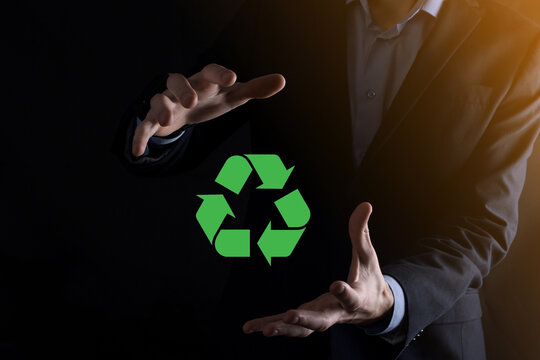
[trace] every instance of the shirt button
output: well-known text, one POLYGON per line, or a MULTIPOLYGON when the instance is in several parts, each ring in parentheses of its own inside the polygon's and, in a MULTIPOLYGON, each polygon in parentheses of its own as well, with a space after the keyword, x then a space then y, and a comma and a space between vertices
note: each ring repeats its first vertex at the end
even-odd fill
POLYGON ((374 99, 375 98, 377 94, 376 94, 375 90, 371 89, 369 89, 366 94, 367 98, 372 99, 374 99))

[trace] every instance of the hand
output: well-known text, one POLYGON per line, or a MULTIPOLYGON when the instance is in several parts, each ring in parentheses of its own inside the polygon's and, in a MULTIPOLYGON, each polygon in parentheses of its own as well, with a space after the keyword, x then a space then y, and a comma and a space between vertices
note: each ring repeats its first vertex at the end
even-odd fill
POLYGON ((347 282, 339 281, 332 283, 328 292, 309 302, 302 305, 298 308, 281 314, 256 319, 246 322, 243 327, 244 333, 261 332, 266 336, 276 336, 307 337, 315 331, 325 331, 333 325, 339 323, 366 325, 383 317, 392 309, 394 302, 393 294, 380 269, 377 257, 369 237, 368 222, 372 209, 370 203, 362 203, 356 207, 349 220, 349 232, 352 243, 352 259, 347 282))
POLYGON ((245 83, 236 82, 236 73, 217 64, 209 64, 198 73, 188 78, 180 74, 171 74, 167 80, 167 90, 153 96, 150 102, 150 109, 146 117, 136 128, 133 140, 132 152, 135 157, 143 154, 149 139, 153 136, 167 136, 187 124, 194 124, 213 119, 255 98, 260 99, 272 96, 283 89, 285 85, 285 78, 279 74, 271 74, 255 78, 245 83))

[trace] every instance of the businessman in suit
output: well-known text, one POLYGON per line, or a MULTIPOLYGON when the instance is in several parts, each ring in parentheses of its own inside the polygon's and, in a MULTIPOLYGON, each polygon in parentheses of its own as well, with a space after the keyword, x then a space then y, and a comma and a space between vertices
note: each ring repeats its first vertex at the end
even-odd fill
MULTIPOLYGON (((343 359, 485 359, 478 290, 489 270, 503 259, 514 237, 517 225, 517 205, 525 178, 527 161, 540 127, 540 67, 539 28, 506 8, 490 0, 365 0, 308 2, 278 0, 263 2, 247 1, 209 54, 203 69, 188 77, 177 73, 164 76, 149 86, 127 116, 116 145, 123 163, 135 172, 148 175, 170 174, 202 165, 214 171, 220 165, 207 163, 208 156, 235 132, 249 138, 251 146, 245 152, 275 153, 296 166, 293 181, 302 191, 313 213, 307 231, 292 256, 265 270, 257 259, 234 262, 230 279, 217 332, 228 340, 217 347, 235 358, 312 357, 343 359), (347 228, 353 251, 345 242, 347 228), (260 103, 248 100, 273 97, 260 103), (237 75, 251 80, 239 83, 237 75)), ((257 229, 259 211, 249 211, 245 221, 257 229)))

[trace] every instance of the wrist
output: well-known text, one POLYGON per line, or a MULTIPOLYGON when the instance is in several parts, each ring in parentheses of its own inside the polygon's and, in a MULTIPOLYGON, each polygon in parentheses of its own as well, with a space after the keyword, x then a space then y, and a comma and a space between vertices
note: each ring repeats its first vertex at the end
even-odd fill
POLYGON ((187 124, 183 123, 180 127, 176 126, 162 127, 158 130, 154 136, 166 139, 171 139, 179 136, 182 132, 186 130, 193 125, 191 124, 187 124))
POLYGON ((380 293, 380 297, 378 314, 375 320, 379 320, 387 317, 392 315, 394 304, 394 296, 392 291, 388 283, 383 278, 384 284, 380 293))

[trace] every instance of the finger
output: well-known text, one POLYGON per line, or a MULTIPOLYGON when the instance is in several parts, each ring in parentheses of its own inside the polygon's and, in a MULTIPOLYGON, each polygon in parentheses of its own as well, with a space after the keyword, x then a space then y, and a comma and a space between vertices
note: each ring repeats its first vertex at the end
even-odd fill
MULTIPOLYGON (((186 122, 191 123, 196 123, 213 119, 245 103, 252 98, 263 98, 271 96, 282 89, 285 84, 284 78, 280 75, 275 74, 260 77, 252 80, 247 83, 236 83, 231 87, 226 89, 222 89, 219 94, 212 103, 207 106, 198 106, 190 110, 186 115, 186 122)), ((202 95, 198 92, 199 100, 202 102, 206 95, 202 95)))
POLYGON ((137 157, 143 155, 149 140, 157 131, 159 127, 159 123, 149 120, 148 115, 147 118, 143 121, 136 127, 133 139, 132 146, 132 154, 137 157))
POLYGON ((345 282, 341 281, 337 281, 332 283, 330 287, 330 291, 338 300, 346 311, 351 312, 357 311, 362 305, 361 298, 357 292, 350 285, 345 282))
POLYGON ((320 311, 305 310, 301 309, 294 310, 290 310, 284 315, 283 322, 290 325, 294 325, 299 326, 315 331, 320 332, 325 331, 334 324, 337 319, 332 319, 326 314, 320 311))
POLYGON ((187 78, 181 74, 176 73, 169 75, 167 81, 167 88, 172 94, 180 103, 183 107, 187 108, 191 108, 196 105, 197 101, 197 93, 192 87, 187 78))
POLYGON ((243 325, 243 329, 244 333, 250 333, 258 331, 262 331, 263 327, 268 324, 274 322, 281 320, 284 314, 283 312, 282 314, 281 314, 259 318, 248 321, 243 325))
POLYGON ((262 99, 270 97, 274 95, 283 89, 285 85, 285 78, 279 74, 271 74, 255 78, 247 82, 234 87, 226 91, 225 96, 225 103, 231 108, 233 108, 243 104, 251 99, 262 99))
POLYGON ((271 337, 276 336, 299 337, 306 337, 313 333, 313 330, 301 326, 295 325, 287 324, 282 321, 278 321, 267 324, 263 329, 262 332, 264 336, 271 337))
POLYGON ((150 116, 158 122, 161 126, 166 127, 172 124, 174 117, 175 108, 175 104, 167 95, 160 93, 153 96, 150 101, 150 116))
POLYGON ((210 83, 217 84, 223 87, 228 87, 233 85, 236 81, 237 76, 233 71, 222 66, 217 64, 209 64, 204 67, 200 73, 203 79, 210 83))

